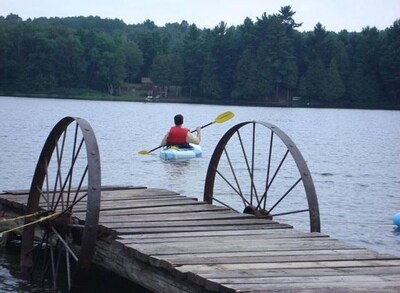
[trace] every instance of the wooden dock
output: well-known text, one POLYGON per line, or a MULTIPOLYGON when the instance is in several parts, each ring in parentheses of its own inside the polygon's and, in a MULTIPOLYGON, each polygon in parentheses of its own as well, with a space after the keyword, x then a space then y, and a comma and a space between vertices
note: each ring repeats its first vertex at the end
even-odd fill
MULTIPOLYGON (((168 190, 139 187, 111 188, 103 190, 101 195, 100 228, 102 232, 97 240, 94 259, 95 263, 154 292, 366 292, 400 292, 400 258, 353 246, 320 233, 310 233, 298 231, 289 225, 234 212, 225 208, 207 204, 168 190)), ((23 214, 28 196, 28 191, 11 191, 0 194, 0 202, 6 216, 23 214)))

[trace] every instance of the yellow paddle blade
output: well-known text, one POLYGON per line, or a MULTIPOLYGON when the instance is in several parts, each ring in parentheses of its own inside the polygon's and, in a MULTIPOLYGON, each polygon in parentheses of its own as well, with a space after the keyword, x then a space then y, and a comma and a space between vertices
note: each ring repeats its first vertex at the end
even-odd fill
POLYGON ((144 155, 151 153, 147 150, 142 150, 138 152, 139 154, 144 155))
POLYGON ((142 150, 138 152, 139 154, 144 155, 150 154, 152 152, 162 147, 161 145, 157 147, 150 150, 142 150))
POLYGON ((230 112, 232 111, 229 111, 225 112, 217 116, 214 122, 217 123, 221 123, 225 122, 230 119, 234 117, 234 113, 230 112))

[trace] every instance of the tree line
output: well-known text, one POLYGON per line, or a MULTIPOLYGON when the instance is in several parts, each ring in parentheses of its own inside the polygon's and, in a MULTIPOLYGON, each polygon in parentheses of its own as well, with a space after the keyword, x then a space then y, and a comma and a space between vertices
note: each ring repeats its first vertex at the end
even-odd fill
POLYGON ((182 94, 197 102, 267 105, 290 105, 294 104, 314 106, 400 108, 400 19, 384 30, 368 27, 359 32, 340 31, 339 33, 327 31, 321 23, 317 23, 312 31, 302 33, 297 29, 302 26, 293 19, 295 13, 290 6, 284 6, 275 14, 263 14, 254 21, 247 17, 241 25, 228 27, 223 21, 212 29, 201 29, 185 21, 158 27, 150 20, 134 25, 128 25, 117 19, 104 19, 97 17, 40 18, 23 20, 17 15, 0 16, 0 93, 16 93, 49 92, 71 88, 83 88, 101 91, 118 96, 125 83, 139 83, 142 77, 150 77, 155 85, 162 87, 174 86, 182 88, 182 94))

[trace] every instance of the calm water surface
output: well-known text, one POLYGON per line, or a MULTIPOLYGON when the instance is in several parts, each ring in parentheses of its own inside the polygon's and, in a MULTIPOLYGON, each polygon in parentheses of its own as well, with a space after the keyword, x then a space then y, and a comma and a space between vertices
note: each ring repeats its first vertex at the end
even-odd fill
MULTIPOLYGON (((94 129, 100 149, 103 185, 138 185, 165 188, 202 199, 205 177, 209 161, 216 144, 228 129, 239 122, 254 120, 269 122, 276 125, 288 134, 303 154, 314 180, 320 207, 322 232, 354 245, 400 256, 400 236, 392 224, 392 216, 400 210, 400 111, 317 109, 273 108, 147 103, 83 101, 1 97, 0 102, 0 190, 19 189, 29 189, 35 166, 43 144, 53 126, 64 116, 74 116, 86 119, 94 129), (203 158, 184 163, 167 163, 160 160, 157 152, 147 156, 139 155, 137 151, 156 147, 171 124, 175 114, 181 113, 186 117, 184 125, 192 129, 212 121, 221 113, 229 110, 235 113, 236 117, 222 124, 212 125, 202 131, 203 158)), ((25 283, 14 277, 13 271, 18 261, 0 250, 0 291, 19 291, 30 292, 25 283)), ((300 222, 298 228, 304 228, 300 222)))

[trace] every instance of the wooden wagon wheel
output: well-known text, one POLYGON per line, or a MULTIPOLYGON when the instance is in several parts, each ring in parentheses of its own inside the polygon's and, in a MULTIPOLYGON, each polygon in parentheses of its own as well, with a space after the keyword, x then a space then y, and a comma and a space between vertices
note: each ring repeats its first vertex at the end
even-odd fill
POLYGON ((256 121, 248 121, 236 125, 226 132, 217 145, 211 158, 206 177, 204 195, 204 201, 209 203, 220 204, 237 211, 276 220, 280 216, 286 223, 294 225, 307 221, 311 232, 320 232, 320 223, 318 202, 313 181, 306 163, 299 150, 290 138, 279 128, 269 123, 256 121), (301 215, 305 213, 309 213, 309 220, 305 219, 301 215))
POLYGON ((35 217, 26 218, 25 224, 31 223, 39 218, 44 220, 34 225, 26 226, 23 230, 21 248, 21 271, 25 277, 41 281, 43 286, 54 289, 67 286, 69 291, 76 279, 70 272, 81 272, 89 267, 94 253, 100 207, 101 183, 100 157, 96 138, 90 124, 82 118, 65 117, 57 123, 49 135, 41 152, 32 181, 27 206, 26 215, 37 213, 35 217))

